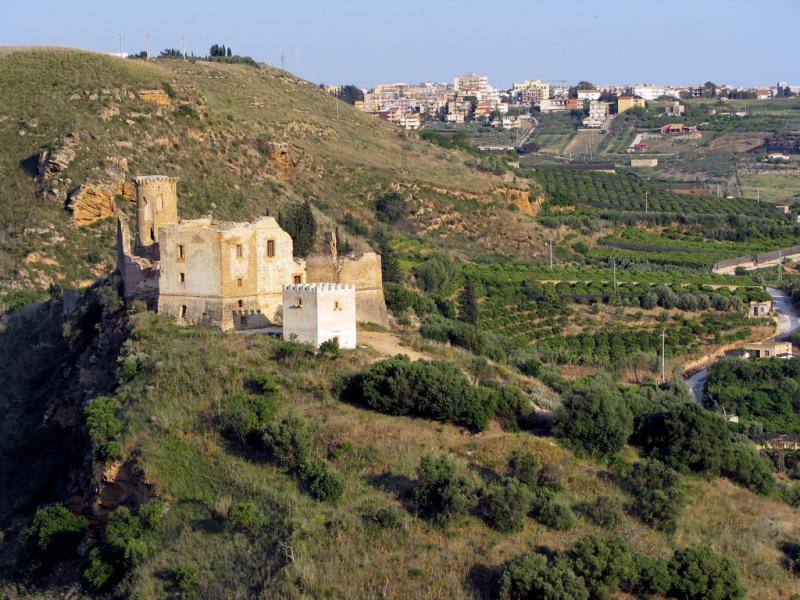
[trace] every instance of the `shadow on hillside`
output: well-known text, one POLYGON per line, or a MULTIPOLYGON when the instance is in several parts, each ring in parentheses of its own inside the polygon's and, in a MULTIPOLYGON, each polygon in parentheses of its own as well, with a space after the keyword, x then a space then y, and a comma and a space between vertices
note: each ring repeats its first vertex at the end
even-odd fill
POLYGON ((413 513, 415 509, 413 498, 414 492, 418 485, 417 482, 403 475, 386 472, 381 474, 365 476, 366 482, 377 489, 394 494, 400 501, 406 510, 413 513))
POLYGON ((467 574, 467 584, 473 590, 475 598, 479 600, 496 600, 503 568, 481 564, 474 564, 469 570, 467 574))
POLYGON ((792 542, 784 542, 779 544, 779 548, 783 555, 781 562, 782 566, 791 572, 798 574, 800 574, 800 543, 792 542))
POLYGON ((32 178, 38 177, 39 173, 39 155, 40 154, 36 153, 28 157, 19 161, 19 168, 32 178))

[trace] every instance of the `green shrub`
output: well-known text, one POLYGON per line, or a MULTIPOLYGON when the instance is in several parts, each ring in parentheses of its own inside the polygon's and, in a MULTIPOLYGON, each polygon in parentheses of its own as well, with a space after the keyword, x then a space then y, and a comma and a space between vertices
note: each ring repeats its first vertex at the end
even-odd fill
POLYGON ((731 560, 714 552, 711 548, 704 546, 697 546, 677 550, 669 562, 669 567, 672 581, 671 594, 678 598, 686 598, 692 600, 731 600, 744 597, 745 593, 740 583, 738 570, 731 560))
POLYGON ((115 567, 107 562, 101 549, 96 547, 91 549, 89 556, 89 564, 83 574, 84 579, 96 590, 101 591, 105 589, 110 583, 115 574, 115 567))
POLYGON ((311 428, 302 417, 294 416, 289 416, 276 423, 269 423, 265 426, 262 437, 264 448, 272 462, 291 471, 297 471, 307 460, 314 442, 311 428))
POLYGON ((570 446, 576 450, 590 455, 607 456, 614 454, 622 448, 633 432, 633 416, 617 385, 607 376, 593 378, 587 381, 573 385, 556 413, 554 432, 570 446))
POLYGON ((634 495, 633 512, 645 523, 657 529, 670 533, 675 532, 677 525, 677 520, 682 510, 685 501, 684 496, 680 489, 680 478, 677 472, 657 460, 650 459, 634 464, 630 482, 634 495))
POLYGON ((146 557, 149 548, 143 538, 145 529, 140 519, 125 506, 120 506, 110 515, 106 529, 106 536, 109 544, 115 552, 128 564, 136 564, 146 557))
POLYGON ((251 383, 257 392, 263 395, 270 396, 274 394, 278 391, 278 387, 271 373, 267 372, 262 372, 251 379, 251 383))
POLYGON ((319 352, 323 355, 329 356, 336 359, 340 354, 340 348, 338 338, 332 338, 321 343, 319 347, 319 352))
POLYGON ((610 592, 616 590, 621 583, 630 581, 633 577, 634 566, 632 551, 629 543, 624 538, 617 536, 606 538, 601 538, 595 535, 586 535, 573 543, 567 554, 572 564, 574 572, 583 579, 590 593, 590 598, 607 598, 610 592))
POLYGON ((414 498, 419 512, 424 516, 432 518, 442 524, 446 523, 452 516, 466 513, 475 508, 478 500, 477 495, 477 487, 470 479, 457 473, 456 465, 446 456, 442 455, 437 458, 430 455, 426 455, 421 458, 417 471, 419 486, 415 491, 414 498))
POLYGON ((34 540, 37 548, 42 553, 58 557, 62 557, 73 551, 87 529, 89 524, 88 519, 71 511, 62 504, 58 503, 53 505, 38 508, 34 516, 32 524, 27 530, 26 535, 29 539, 34 540))
POLYGON ((556 556, 549 558, 544 554, 536 552, 528 552, 512 559, 505 564, 501 575, 499 596, 501 600, 545 599, 550 600, 588 600, 589 594, 583 579, 574 572, 569 560, 562 556, 556 556))
POLYGON ((376 524, 379 528, 388 529, 398 528, 401 524, 401 516, 395 507, 383 507, 365 516, 367 521, 376 524))
POLYGON ((98 396, 89 403, 84 410, 95 459, 101 462, 122 458, 122 449, 118 439, 122 432, 123 426, 117 415, 118 403, 116 398, 105 396, 98 396))
POLYGON ((451 364, 443 361, 422 361, 412 362, 405 355, 377 362, 370 366, 368 370, 352 379, 344 392, 344 397, 384 413, 396 415, 417 415, 455 423, 477 431, 486 429, 492 415, 477 387, 471 385, 461 371, 451 364))
POLYGON ((616 529, 620 524, 622 519, 620 515, 619 508, 614 500, 606 496, 600 496, 592 502, 586 502, 579 505, 580 512, 590 521, 597 526, 607 529, 616 529))
POLYGON ((417 282, 421 289, 427 292, 434 292, 450 284, 456 271, 452 258, 441 254, 434 254, 429 256, 421 263, 415 267, 414 272, 417 282))
POLYGON ((376 218, 380 221, 393 224, 396 224, 401 221, 407 216, 408 210, 407 204, 401 193, 397 192, 388 192, 376 198, 375 202, 376 218))
POLYGON ((712 413, 693 403, 688 403, 673 407, 663 412, 652 414, 644 424, 643 445, 650 455, 658 458, 674 469, 681 471, 693 471, 713 475, 719 475, 725 457, 731 452, 731 435, 724 420, 719 416, 712 413))
POLYGON ((175 578, 183 599, 190 600, 198 597, 200 581, 200 566, 193 562, 186 562, 177 566, 175 570, 175 578))
POLYGON ((254 395, 238 393, 224 399, 221 404, 219 420, 220 428, 224 436, 237 440, 241 443, 255 443, 263 427, 272 420, 274 412, 274 406, 270 397, 262 395, 254 395))
POLYGON ((531 502, 531 492, 525 484, 512 477, 506 477, 489 487, 488 493, 485 503, 485 517, 490 526, 502 532, 520 531, 524 524, 525 518, 530 508, 531 502))
POLYGON ((300 477, 305 488, 312 497, 318 500, 328 502, 336 502, 342 495, 344 488, 344 479, 341 474, 330 467, 327 462, 321 459, 307 459, 300 467, 300 477))
POLYGON ((630 587, 631 591, 639 597, 644 598, 648 598, 654 595, 665 595, 669 590, 672 584, 672 578, 667 561, 657 557, 643 554, 635 554, 633 558, 633 576, 630 587))
POLYGON ((139 368, 137 360, 132 357, 128 357, 121 361, 117 370, 117 377, 120 382, 128 382, 135 376, 139 368))
POLYGON ((253 502, 239 502, 231 506, 229 513, 229 519, 235 524, 245 530, 253 532, 260 530, 264 524, 262 515, 253 502))
POLYGON ((761 456, 749 441, 741 441, 733 444, 730 453, 723 458, 722 469, 722 474, 746 488, 759 494, 768 495, 776 489, 776 482, 769 462, 765 457, 761 456))
POLYGON ((552 529, 561 531, 571 529, 575 526, 576 522, 575 516, 569 506, 558 501, 554 500, 540 507, 535 516, 538 521, 544 525, 552 529))
POLYGON ((528 451, 524 452, 514 451, 509 456, 508 463, 510 476, 518 480, 531 488, 535 486, 539 485, 539 477, 542 467, 541 463, 534 453, 528 451))

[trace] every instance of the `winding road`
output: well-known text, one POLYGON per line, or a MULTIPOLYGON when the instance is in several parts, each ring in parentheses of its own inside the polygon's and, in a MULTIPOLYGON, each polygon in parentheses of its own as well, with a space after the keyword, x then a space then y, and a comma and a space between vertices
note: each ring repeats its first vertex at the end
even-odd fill
MULTIPOLYGON (((800 319, 790 297, 782 290, 768 287, 767 291, 772 298, 774 308, 777 315, 777 333, 766 341, 775 341, 784 339, 800 328, 800 319)), ((713 362, 685 379, 693 398, 698 404, 702 404, 703 398, 708 377, 708 369, 713 362)))

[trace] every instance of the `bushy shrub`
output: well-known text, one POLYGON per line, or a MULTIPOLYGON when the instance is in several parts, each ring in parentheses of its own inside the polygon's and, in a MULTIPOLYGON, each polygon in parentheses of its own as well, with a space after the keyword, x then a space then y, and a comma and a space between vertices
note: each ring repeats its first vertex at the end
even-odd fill
POLYGON ((657 460, 650 459, 635 464, 631 476, 631 485, 635 498, 633 508, 636 515, 645 523, 657 529, 671 533, 675 531, 677 526, 677 520, 683 508, 684 502, 684 496, 680 489, 680 478, 677 472, 657 460))
POLYGON ((733 444, 730 453, 724 457, 722 465, 722 474, 748 489, 759 494, 766 495, 770 494, 776 489, 776 484, 769 461, 758 453, 749 441, 741 441, 733 444))
POLYGON ((193 600, 198 597, 200 581, 200 566, 193 562, 186 562, 178 565, 175 570, 175 577, 178 588, 181 592, 183 600, 193 600))
POLYGON ((122 432, 123 426, 117 415, 118 403, 116 398, 105 396, 98 396, 89 403, 84 410, 90 437, 92 442, 94 458, 101 462, 121 458, 122 452, 119 436, 122 432))
POLYGON ((341 497, 344 489, 344 479, 342 475, 330 467, 327 462, 321 459, 315 458, 313 459, 308 459, 301 465, 299 475, 305 488, 312 497, 320 501, 335 502, 341 497))
POLYGON ((688 403, 673 407, 665 411, 653 414, 647 420, 643 429, 643 445, 650 455, 659 459, 678 471, 692 471, 715 475, 719 474, 725 457, 731 450, 731 435, 724 420, 719 416, 712 413, 693 403, 688 403))
POLYGON ((539 508, 535 514, 537 521, 552 529, 561 531, 571 529, 576 525, 576 520, 573 511, 565 504, 556 500, 552 500, 539 508))
POLYGON ((261 429, 273 419, 274 407, 271 398, 267 396, 237 393, 222 400, 219 420, 221 431, 226 437, 237 440, 242 443, 248 442, 255 443, 261 429))
POLYGON ((89 557, 89 563, 83 574, 84 579, 96 590, 101 591, 106 588, 111 581, 115 574, 115 567, 105 559, 103 552, 100 548, 96 547, 90 550, 89 557))
POLYGON ((374 363, 367 371, 353 378, 345 391, 345 397, 378 411, 395 415, 412 415, 429 417, 439 420, 453 422, 477 431, 485 429, 492 417, 491 408, 486 405, 477 387, 471 385, 464 375, 455 366, 442 361, 422 361, 412 362, 405 355, 374 363))
POLYGON ((401 193, 397 192, 388 192, 376 198, 375 202, 376 218, 380 221, 388 223, 396 224, 401 221, 407 216, 408 210, 407 204, 401 193))
POLYGON ((106 530, 106 536, 109 544, 116 553, 129 564, 134 564, 139 562, 147 555, 148 547, 143 537, 145 529, 140 519, 125 506, 120 506, 110 515, 106 530))
POLYGON ((442 523, 446 523, 452 516, 466 513, 475 508, 478 500, 477 495, 477 486, 465 476, 458 473, 456 466, 447 456, 443 455, 436 457, 425 455, 421 459, 417 469, 419 485, 415 492, 414 497, 418 509, 421 514, 442 523))
POLYGON ((451 258, 445 255, 439 254, 433 254, 425 259, 424 261, 415 267, 414 272, 417 283, 425 292, 434 292, 450 284, 455 273, 455 266, 451 258))
POLYGON ((320 344, 319 349, 320 354, 328 356, 335 358, 340 355, 340 348, 338 338, 335 337, 325 341, 320 344))
POLYGON ((740 584, 738 570, 731 560, 714 552, 711 548, 704 546, 696 546, 675 551, 669 565, 672 581, 671 594, 678 598, 688 598, 694 600, 732 600, 745 597, 744 591, 740 584))
POLYGON ((542 465, 536 455, 529 451, 526 452, 514 451, 510 455, 508 461, 509 471, 509 475, 528 486, 533 487, 539 485, 539 476, 542 469, 542 465))
POLYGON ((490 526, 500 531, 505 532, 519 531, 523 527, 525 518, 530 508, 531 502, 531 493, 527 486, 513 477, 506 477, 490 486, 485 504, 485 517, 490 526))
POLYGON ((385 529, 390 529, 399 527, 401 524, 401 517, 396 508, 390 506, 378 509, 365 515, 364 518, 368 523, 373 523, 379 527, 385 529))
POLYGON ((608 377, 595 377, 588 381, 573 385, 571 389, 565 396, 562 406, 556 411, 555 434, 576 450, 590 455, 609 456, 619 451, 628 440, 633 431, 633 416, 616 384, 608 377))
POLYGON ((501 600, 545 599, 550 600, 588 600, 589 594, 583 579, 574 572, 568 559, 558 555, 550 557, 538 552, 528 552, 513 558, 505 564, 501 577, 499 596, 501 600))
POLYGON ((264 428, 262 438, 264 449, 272 462, 281 467, 294 471, 298 470, 307 460, 311 450, 313 442, 312 428, 303 418, 296 416, 287 416, 279 422, 268 423, 264 428))
POLYGON ((75 514, 62 504, 58 503, 53 505, 38 508, 34 516, 32 524, 26 532, 26 537, 34 541, 37 549, 42 553, 57 557, 63 557, 74 549, 88 527, 89 523, 85 517, 75 514))
POLYGON ((672 584, 672 578, 667 561, 663 560, 658 557, 641 554, 635 554, 633 558, 633 575, 630 587, 631 591, 639 597, 644 598, 648 598, 654 595, 663 595, 668 592, 672 584))
POLYGON ((590 521, 597 526, 609 529, 613 529, 619 526, 621 519, 619 508, 616 503, 610 498, 606 496, 601 496, 591 502, 582 503, 579 507, 581 513, 590 521))
POLYGON ((384 295, 387 308, 396 316, 402 316, 412 309, 420 317, 433 312, 436 308, 434 301, 415 292, 406 288, 402 284, 387 282, 384 285, 384 295))
POLYGON ((231 506, 228 516, 230 520, 238 526, 248 531, 258 531, 263 525, 264 521, 260 512, 253 502, 239 502, 231 506))
POLYGON ((607 598, 610 592, 615 590, 624 582, 632 580, 634 566, 632 550, 628 541, 618 535, 607 538, 601 538, 595 535, 587 535, 575 541, 567 553, 576 574, 583 579, 590 593, 590 598, 607 598))

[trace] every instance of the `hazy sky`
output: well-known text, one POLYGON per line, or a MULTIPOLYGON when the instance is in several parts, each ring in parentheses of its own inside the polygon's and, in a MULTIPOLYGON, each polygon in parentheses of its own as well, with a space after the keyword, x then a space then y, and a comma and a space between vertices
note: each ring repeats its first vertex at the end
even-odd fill
POLYGON ((696 83, 706 81, 746 85, 773 84, 779 80, 800 85, 800 0, 509 0, 502 2, 463 0, 348 1, 286 0, 281 2, 248 0, 120 0, 38 0, 34 2, 0 0, 0 45, 34 44, 71 46, 103 51, 117 51, 121 31, 125 52, 143 50, 145 32, 151 32, 153 53, 167 47, 180 48, 183 33, 188 37, 187 49, 203 55, 212 43, 230 44, 234 51, 278 66, 283 52, 287 69, 318 83, 354 83, 364 86, 393 81, 445 81, 462 72, 488 73, 491 82, 501 87, 528 78, 576 82, 582 78, 598 83, 696 83))

